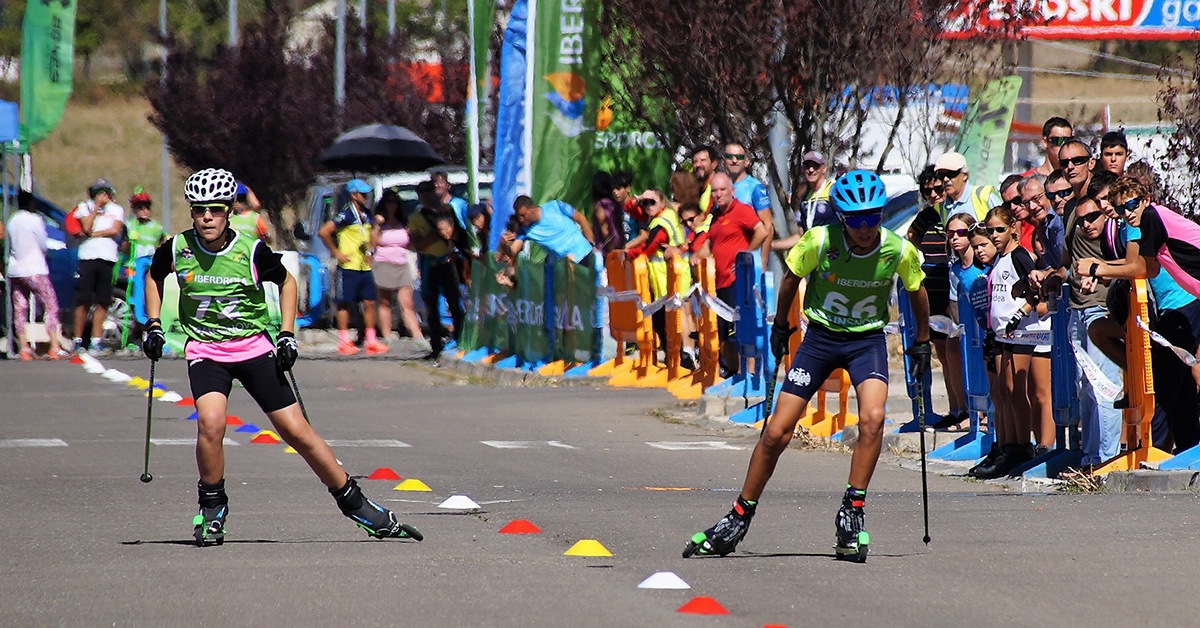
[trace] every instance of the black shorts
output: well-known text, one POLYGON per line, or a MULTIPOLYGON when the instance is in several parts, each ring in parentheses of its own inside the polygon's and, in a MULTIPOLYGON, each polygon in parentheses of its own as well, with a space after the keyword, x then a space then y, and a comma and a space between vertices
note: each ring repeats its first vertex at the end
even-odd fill
POLYGON ((77 306, 97 305, 107 307, 111 305, 112 301, 114 262, 96 259, 79 260, 77 269, 74 302, 77 306))
MULTIPOLYGON (((718 336, 720 342, 731 341, 735 341, 735 323, 731 321, 727 321, 719 317, 717 318, 718 336)), ((716 297, 728 305, 732 309, 736 310, 737 304, 736 299, 735 284, 731 284, 725 287, 716 289, 716 297)))
POLYGON ((335 300, 338 306, 351 306, 363 301, 377 301, 377 288, 373 273, 369 271, 352 270, 338 268, 339 280, 335 300))
POLYGON ((1047 349, 1037 349, 1037 345, 1033 345, 1012 343, 1008 343, 1000 341, 998 344, 1003 352, 1018 355, 1027 355, 1046 358, 1050 356, 1051 350, 1047 349))
POLYGON ((886 338, 882 330, 866 332, 846 332, 832 331, 811 321, 806 333, 789 369, 781 390, 809 401, 836 369, 846 369, 852 383, 856 388, 861 382, 874 378, 889 383, 886 338))
POLYGON ((231 391, 233 378, 238 379, 264 412, 269 413, 292 405, 297 402, 285 378, 284 373, 277 368, 273 351, 257 357, 239 362, 229 363, 216 362, 208 359, 191 360, 187 366, 193 399, 198 399, 207 393, 218 392, 227 398, 231 391))

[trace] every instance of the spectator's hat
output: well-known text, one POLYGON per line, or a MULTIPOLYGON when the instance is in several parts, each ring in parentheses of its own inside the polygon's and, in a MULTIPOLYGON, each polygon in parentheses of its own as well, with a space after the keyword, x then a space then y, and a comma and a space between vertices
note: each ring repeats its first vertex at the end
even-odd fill
POLYGON ((481 202, 473 204, 468 207, 467 214, 468 220, 473 220, 484 213, 486 209, 486 204, 481 202))
POLYGON ((111 196, 116 194, 112 185, 107 179, 100 178, 95 181, 89 186, 88 191, 89 197, 93 197, 101 191, 106 191, 111 196))
POLYGON ((821 165, 825 165, 826 161, 822 153, 811 149, 802 156, 802 163, 807 162, 812 162, 821 165))
POLYGON ((148 207, 151 205, 152 201, 150 195, 140 186, 136 186, 134 189, 134 194, 128 199, 131 206, 142 204, 148 207))
POLYGON ((967 163, 965 157, 961 154, 957 152, 949 152, 939 156, 935 163, 935 170, 956 171, 968 172, 967 163))
POLYGON ((366 194, 371 192, 374 190, 371 186, 361 179, 354 179, 346 184, 347 191, 351 193, 361 193, 366 194))

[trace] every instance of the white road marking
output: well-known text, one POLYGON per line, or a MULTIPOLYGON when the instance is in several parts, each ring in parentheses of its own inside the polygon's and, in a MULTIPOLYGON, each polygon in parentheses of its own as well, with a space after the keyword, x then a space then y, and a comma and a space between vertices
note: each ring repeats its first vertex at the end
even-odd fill
POLYGON ((334 447, 380 447, 403 448, 411 447, 412 446, 400 440, 380 439, 346 440, 330 439, 326 441, 329 446, 334 447))
POLYGON ((732 445, 724 441, 698 441, 694 442, 676 441, 661 441, 659 442, 647 442, 646 444, 656 448, 673 451, 719 450, 744 450, 746 447, 732 445))
POLYGON ((64 441, 56 437, 51 439, 12 439, 0 440, 0 448, 37 447, 66 447, 69 445, 64 441))
POLYGON ((547 447, 551 447, 567 449, 578 449, 575 447, 555 440, 545 441, 508 441, 487 440, 479 442, 487 446, 499 449, 531 449, 547 447))
MULTIPOLYGON (((150 441, 152 445, 161 445, 170 446, 174 445, 185 446, 190 446, 195 445, 196 439, 192 437, 190 438, 151 438, 150 441)), ((223 445, 228 446, 237 446, 241 444, 227 437, 223 439, 223 445)))

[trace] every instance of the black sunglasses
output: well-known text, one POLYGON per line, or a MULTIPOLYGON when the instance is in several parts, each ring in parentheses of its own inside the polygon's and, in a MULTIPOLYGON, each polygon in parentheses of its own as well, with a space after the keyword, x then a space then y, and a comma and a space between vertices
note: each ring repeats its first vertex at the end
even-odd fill
POLYGON ((1051 144, 1055 146, 1060 147, 1073 138, 1073 136, 1063 136, 1059 137, 1047 137, 1046 140, 1051 144))
POLYGON ((921 193, 926 196, 929 196, 936 192, 944 192, 944 186, 933 186, 929 187, 921 187, 921 193))
POLYGON ((1065 199, 1073 194, 1073 188, 1067 188, 1059 191, 1046 191, 1045 194, 1046 198, 1052 201, 1060 198, 1065 199))
POLYGON ((1084 156, 1079 156, 1060 160, 1063 165, 1069 164, 1075 166, 1082 166, 1087 164, 1092 158, 1086 155, 1084 156))
POLYGON ((941 179, 951 179, 956 177, 962 174, 963 170, 959 169, 960 170, 939 170, 935 171, 935 177, 941 179))
POLYGON ((1080 216, 1080 220, 1087 223, 1093 223, 1100 219, 1100 218, 1104 217, 1104 213, 1101 211, 1095 211, 1088 214, 1080 216))
POLYGON ((1126 214, 1134 212, 1142 201, 1142 197, 1135 197, 1118 206, 1119 211, 1126 214))

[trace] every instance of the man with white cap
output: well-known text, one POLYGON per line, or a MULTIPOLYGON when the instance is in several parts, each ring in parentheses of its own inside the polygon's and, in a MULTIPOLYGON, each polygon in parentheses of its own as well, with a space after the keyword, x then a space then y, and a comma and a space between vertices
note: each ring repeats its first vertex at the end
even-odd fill
POLYGON ((973 213, 977 220, 982 220, 990 208, 1001 205, 1001 199, 992 185, 976 185, 968 183, 969 173, 965 156, 956 152, 949 152, 940 156, 935 163, 935 176, 945 184, 945 200, 940 212, 943 221, 958 213, 973 213))

